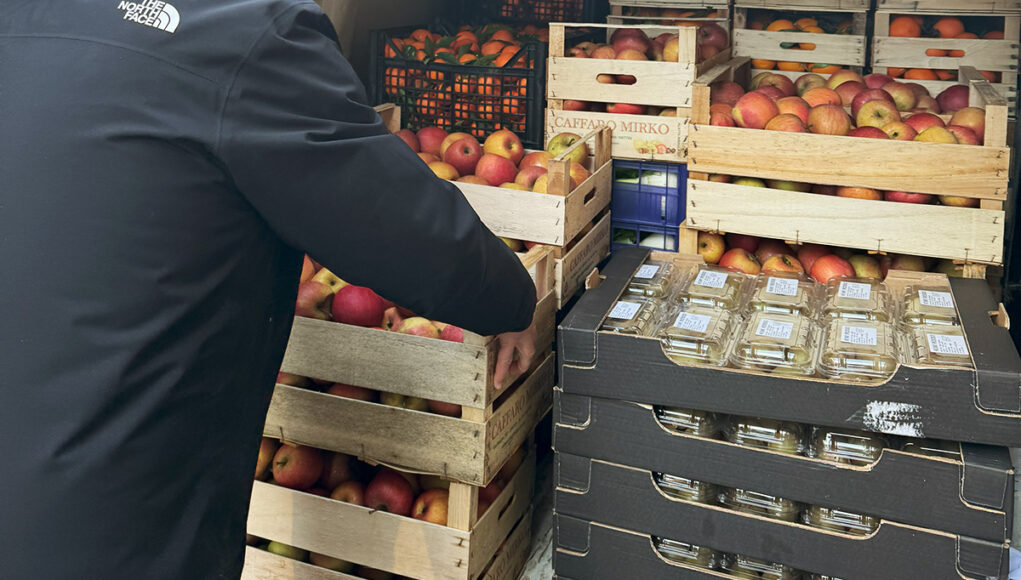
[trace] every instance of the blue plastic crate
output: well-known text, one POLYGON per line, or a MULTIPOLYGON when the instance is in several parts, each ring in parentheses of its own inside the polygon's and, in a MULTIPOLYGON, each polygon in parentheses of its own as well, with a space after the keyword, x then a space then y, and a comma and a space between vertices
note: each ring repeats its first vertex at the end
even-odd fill
POLYGON ((685 198, 687 175, 686 165, 682 164, 655 162, 614 160, 612 189, 611 212, 616 220, 649 226, 667 227, 671 226, 675 228, 685 220, 685 198))
POLYGON ((679 228, 675 226, 651 226, 630 221, 618 220, 614 215, 611 221, 611 252, 616 252, 619 248, 636 247, 642 247, 654 250, 678 252, 678 234, 679 228))

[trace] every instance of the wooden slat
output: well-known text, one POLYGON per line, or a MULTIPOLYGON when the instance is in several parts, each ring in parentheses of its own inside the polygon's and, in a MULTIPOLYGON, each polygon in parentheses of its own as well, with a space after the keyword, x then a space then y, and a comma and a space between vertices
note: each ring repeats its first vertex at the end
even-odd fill
POLYGON ((801 242, 809 242, 877 251, 995 263, 1002 262, 1005 213, 1001 211, 933 205, 907 204, 817 195, 703 181, 688 181, 687 225, 695 229, 748 234, 801 242))
POLYGON ((456 529, 470 531, 478 520, 478 492, 480 488, 457 482, 451 482, 449 488, 447 525, 456 529))
POLYGON ((945 69, 955 70, 961 66, 968 65, 980 70, 1016 72, 1018 66, 1019 46, 1017 41, 1005 40, 919 38, 884 37, 874 37, 873 42, 873 51, 872 62, 873 66, 912 68, 945 69), (925 54, 927 49, 956 50, 964 50, 963 57, 932 57, 925 54))
POLYGON ((1021 0, 970 0, 966 1, 956 0, 876 0, 876 8, 879 10, 895 12, 929 12, 950 14, 963 12, 968 13, 1016 13, 1021 12, 1021 0))
POLYGON ((868 187, 878 189, 1005 200, 1009 173, 1010 151, 1007 147, 985 147, 949 144, 871 140, 849 137, 767 131, 700 125, 692 125, 689 141, 689 171, 790 180, 810 183, 868 187))
POLYGON ((609 254, 610 242, 610 215, 607 214, 569 251, 561 258, 556 259, 555 266, 557 285, 556 291, 558 308, 562 308, 578 291, 584 287, 585 279, 594 267, 609 254))
POLYGON ((734 7, 763 8, 782 10, 797 9, 801 10, 816 9, 824 11, 863 11, 869 9, 869 0, 788 0, 784 1, 778 0, 735 0, 734 7))
POLYGON ((728 7, 729 2, 721 0, 610 0, 609 4, 613 7, 619 6, 661 8, 680 8, 692 10, 701 9, 719 9, 728 7))
POLYGON ((400 130, 401 126, 401 119, 400 108, 388 103, 376 106, 375 109, 383 121, 389 132, 394 133, 400 130))
POLYGON ((696 76, 694 64, 685 62, 634 61, 565 57, 551 57, 549 61, 547 92, 548 98, 571 99, 609 103, 641 103, 655 106, 690 107, 691 85, 696 76), (637 80, 631 85, 598 83, 596 79, 598 74, 633 75, 637 80))
POLYGON ((482 574, 496 551, 509 535, 521 518, 531 510, 531 504, 534 493, 536 466, 535 452, 533 450, 487 511, 478 521, 472 532, 467 569, 468 578, 475 578, 482 574))
POLYGON ((485 453, 483 459, 485 463, 484 483, 488 484, 519 446, 527 439, 538 423, 552 407, 552 393, 554 384, 555 364, 555 356, 550 353, 518 390, 500 401, 500 405, 485 425, 484 435, 485 443, 485 453))
POLYGON ((516 580, 529 557, 531 544, 531 536, 532 512, 528 511, 514 528, 500 552, 495 555, 493 560, 480 578, 480 580, 516 580))
POLYGON ((819 62, 852 66, 864 66, 866 62, 866 44, 864 36, 854 35, 822 34, 810 34, 794 32, 772 32, 742 29, 734 29, 733 34, 733 55, 762 59, 798 62, 819 62), (816 47, 812 50, 803 50, 796 48, 783 48, 780 43, 812 43, 816 47))
POLYGON ((567 111, 552 106, 556 101, 550 100, 551 105, 546 114, 546 132, 547 138, 564 131, 580 132, 603 126, 610 127, 612 131, 612 150, 614 158, 655 160, 659 161, 684 162, 684 144, 687 134, 688 119, 687 115, 675 117, 640 115, 626 115, 585 111, 567 111), (652 148, 660 144, 663 145, 663 154, 652 148))
POLYGON ((565 224, 563 218, 566 202, 565 198, 551 195, 461 182, 454 182, 488 228, 497 235, 509 238, 559 246, 566 243, 567 238, 564 232, 565 224))
POLYGON ((242 571, 241 580, 359 580, 360 577, 333 571, 321 567, 287 558, 250 546, 246 550, 244 567, 242 571))

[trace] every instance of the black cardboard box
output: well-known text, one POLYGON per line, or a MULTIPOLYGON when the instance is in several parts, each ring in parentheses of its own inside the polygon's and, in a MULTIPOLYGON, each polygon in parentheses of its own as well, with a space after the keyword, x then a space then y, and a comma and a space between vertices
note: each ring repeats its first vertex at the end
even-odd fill
POLYGON ((741 446, 717 439, 707 439, 673 430, 660 423, 652 406, 622 401, 565 394, 557 389, 554 406, 554 446, 557 451, 713 483, 729 487, 748 489, 811 504, 842 508, 899 522, 999 542, 1011 539, 1014 476, 1007 448, 970 444, 961 444, 962 461, 922 456, 886 448, 878 460, 869 466, 839 466, 827 461, 741 446))
POLYGON ((1007 544, 985 541, 883 520, 875 531, 867 536, 854 536, 744 513, 719 506, 688 502, 668 496, 657 485, 650 471, 557 452, 555 462, 555 483, 554 508, 556 513, 729 552, 785 564, 798 569, 848 580, 945 580, 964 578, 1006 577, 1009 561, 1007 544))
MULTIPOLYGON (((858 384, 813 378, 803 379, 782 377, 741 370, 678 365, 666 357, 657 339, 599 331, 604 319, 650 251, 628 248, 618 251, 601 273, 602 282, 585 293, 560 326, 558 346, 561 364, 560 386, 566 393, 696 409, 916 437, 1021 447, 1021 360, 1006 328, 1006 315, 984 280, 953 279, 949 280, 977 369, 900 366, 892 377, 882 384, 858 384)), ((942 275, 895 271, 895 275, 945 280, 942 275)), ((662 259, 692 260, 692 256, 664 254, 662 259)))

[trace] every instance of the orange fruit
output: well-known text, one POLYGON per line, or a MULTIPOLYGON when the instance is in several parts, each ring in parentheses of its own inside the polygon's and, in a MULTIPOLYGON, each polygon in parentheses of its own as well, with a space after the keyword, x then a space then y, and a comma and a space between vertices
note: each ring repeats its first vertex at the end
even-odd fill
POLYGON ((901 78, 907 70, 903 68, 889 67, 886 74, 892 78, 901 78))
POLYGON ((795 26, 800 29, 805 31, 809 28, 818 28, 818 23, 816 19, 809 17, 803 17, 794 22, 795 26))
POLYGON ((789 20, 783 19, 773 20, 766 28, 766 31, 775 31, 796 30, 795 25, 789 20))
POLYGON ((947 56, 947 50, 939 49, 931 48, 933 49, 927 49, 925 52, 926 55, 932 57, 943 57, 947 56))
MULTIPOLYGON (((802 29, 803 32, 811 33, 816 34, 825 34, 825 31, 821 28, 817 26, 809 26, 802 29)), ((800 43, 799 48, 803 50, 814 50, 817 46, 813 43, 800 43)))
POLYGON ((520 51, 518 47, 509 45, 500 52, 498 57, 493 62, 494 66, 503 67, 520 51))
POLYGON ((458 60, 461 64, 468 64, 474 61, 477 57, 477 55, 471 52, 466 52, 459 57, 458 60))
POLYGON ((468 44, 474 43, 478 41, 477 36, 472 32, 468 30, 464 31, 458 32, 454 39, 458 41, 469 40, 468 44))
POLYGON ((915 68, 905 71, 903 78, 914 80, 939 80, 938 76, 932 69, 920 69, 915 68))
POLYGON ((416 41, 422 42, 429 37, 431 40, 431 34, 428 30, 422 29, 415 29, 409 37, 416 41))
POLYGON ((758 30, 760 31, 765 29, 766 23, 761 20, 756 20, 748 25, 748 30, 758 30))
POLYGON ((936 73, 939 79, 939 80, 945 80, 943 81, 955 79, 957 76, 954 71, 946 70, 937 70, 936 73))
POLYGON ((992 71, 978 71, 990 82, 995 83, 1000 82, 1001 78, 1001 73, 992 71))
POLYGON ((781 61, 777 63, 776 68, 781 71, 800 72, 805 72, 805 64, 796 62, 785 61, 781 61))
POLYGON ((504 29, 496 31, 490 38, 490 41, 501 41, 509 43, 515 42, 515 38, 510 31, 504 29))
POLYGON ((889 33, 890 37, 907 37, 916 38, 921 36, 921 26, 914 18, 906 16, 899 16, 890 22, 889 33))
POLYGON ((933 29, 938 32, 940 38, 955 38, 959 35, 965 32, 964 26, 960 19, 952 16, 948 16, 941 18, 933 25, 933 29))
MULTIPOLYGON (((388 42, 384 47, 384 58, 393 58, 397 56, 397 53, 391 45, 388 42)), ((395 45, 398 50, 403 49, 404 45, 403 40, 394 38, 392 41, 394 47, 395 45)))
POLYGON ((840 70, 842 67, 838 65, 816 64, 812 64, 808 66, 807 70, 813 73, 823 75, 831 74, 840 70))
POLYGON ((506 44, 500 41, 488 41, 481 46, 481 55, 487 55, 498 54, 505 48, 506 44))
POLYGON ((761 59, 752 59, 751 61, 753 69, 770 70, 774 69, 776 65, 776 61, 761 59))
POLYGON ((983 35, 982 39, 998 39, 1000 40, 1004 39, 1004 32, 1001 30, 993 30, 995 31, 990 31, 983 35))

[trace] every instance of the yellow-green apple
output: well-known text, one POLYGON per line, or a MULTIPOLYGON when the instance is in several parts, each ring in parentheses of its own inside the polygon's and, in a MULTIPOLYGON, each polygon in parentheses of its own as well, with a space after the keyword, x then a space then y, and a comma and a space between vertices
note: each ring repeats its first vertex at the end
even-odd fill
POLYGON ((450 181, 454 181, 458 179, 460 175, 456 168, 448 163, 441 161, 437 161, 428 164, 429 169, 439 178, 450 181))
POLYGON ((941 110, 936 100, 932 96, 924 95, 917 98, 916 107, 911 111, 920 112, 927 112, 935 114, 940 114, 941 110))
POLYGON ((323 470, 323 459, 321 450, 312 447, 283 444, 275 453, 272 463, 272 472, 274 481, 279 485, 293 489, 304 490, 313 486, 319 479, 323 470))
POLYGON ((306 255, 303 258, 302 269, 298 283, 310 280, 315 273, 315 268, 311 259, 306 255))
MULTIPOLYGON (((858 111, 856 117, 856 123, 858 127, 873 127, 879 129, 889 124, 901 121, 900 114, 894 104, 881 99, 876 99, 867 102, 862 105, 858 111)), ((883 138, 888 138, 887 134, 883 133, 883 138)))
POLYGON ((917 97, 914 91, 909 87, 902 83, 891 81, 882 87, 893 99, 899 111, 908 111, 915 107, 917 101, 917 97))
POLYGON ((963 266, 954 263, 953 260, 944 259, 939 261, 933 272, 942 273, 949 277, 963 278, 963 266))
POLYGON ((888 75, 877 73, 873 73, 864 76, 863 79, 864 84, 870 89, 879 89, 893 80, 888 75))
POLYGON ((500 237, 501 241, 503 241, 511 250, 515 252, 520 252, 524 250, 523 245, 521 241, 512 238, 500 237))
POLYGON ((602 44, 595 47, 589 54, 590 58, 597 59, 615 59, 616 53, 611 45, 602 44))
POLYGON ((266 548, 266 551, 287 558, 300 561, 305 561, 309 555, 308 551, 276 541, 270 541, 266 548))
POLYGON ((334 383, 328 388, 326 392, 331 395, 353 399, 372 402, 376 400, 378 394, 375 390, 357 386, 338 383, 334 383))
POLYGON ((472 135, 462 132, 455 132, 447 135, 441 143, 440 148, 439 157, 444 160, 447 150, 456 142, 464 138, 476 139, 472 135))
POLYGON ((753 187, 767 187, 764 181, 757 178, 741 177, 734 180, 732 184, 753 187))
POLYGON ((572 99, 566 99, 563 103, 563 109, 569 111, 585 111, 589 109, 589 103, 585 101, 576 100, 572 99))
POLYGON ((679 58, 679 37, 676 35, 672 35, 665 43, 663 49, 663 55, 662 60, 666 62, 678 62, 679 58))
POLYGON ((805 269, 810 272, 816 260, 821 257, 833 253, 829 247, 822 245, 809 243, 801 246, 797 253, 797 257, 805 269))
POLYGON ((408 129, 403 129, 396 132, 395 135, 403 140, 413 151, 417 153, 421 151, 418 139, 415 133, 408 129))
POLYGON ((519 447, 508 459, 498 472, 497 480, 504 482, 509 482, 523 463, 528 454, 524 447, 519 447))
POLYGON ((260 444, 255 472, 255 480, 264 480, 269 471, 269 469, 278 447, 277 440, 267 437, 263 437, 260 444))
POLYGON ((939 196, 939 200, 942 205, 971 208, 978 207, 980 204, 979 199, 955 196, 939 196))
POLYGON ((769 188, 787 191, 804 192, 808 192, 812 189, 812 184, 785 180, 767 180, 766 183, 769 188))
POLYGON ((921 142, 944 143, 954 144, 958 142, 954 134, 944 127, 929 127, 918 134, 914 140, 921 142))
POLYGON ((945 128, 952 133, 956 139, 958 143, 969 145, 980 145, 979 140, 974 131, 967 127, 956 125, 949 125, 945 128))
POLYGON ((917 133, 914 128, 904 122, 895 122, 882 127, 882 130, 887 134, 890 139, 897 140, 902 140, 909 141, 913 140, 917 133))
POLYGON ((428 400, 427 402, 430 411, 437 414, 454 417, 460 417, 462 410, 461 405, 452 403, 434 400, 428 400))
POLYGON ((620 28, 615 30, 610 37, 610 44, 618 54, 623 51, 628 50, 633 50, 644 54, 648 51, 651 45, 651 41, 643 30, 636 28, 620 28))
POLYGON ((973 107, 963 107, 954 113, 949 122, 950 125, 966 127, 972 130, 975 134, 980 144, 984 144, 985 120, 985 113, 984 109, 973 107))
POLYGON ((882 194, 878 191, 874 189, 861 187, 844 187, 838 187, 836 194, 838 197, 842 197, 871 200, 882 200, 882 194))
POLYGON ((824 105, 831 105, 842 106, 842 101, 840 97, 835 91, 825 87, 819 87, 808 90, 800 97, 807 102, 812 108, 824 105))
POLYGON ((386 307, 385 301, 377 294, 369 288, 351 285, 347 285, 337 291, 332 304, 332 313, 334 321, 346 324, 367 327, 375 327, 381 325, 386 307))
POLYGON ((418 477, 423 490, 436 489, 449 489, 450 481, 438 475, 427 474, 423 474, 418 477))
POLYGON ((856 81, 850 81, 843 83, 834 90, 841 98, 843 106, 850 107, 853 100, 857 95, 867 90, 867 87, 864 83, 856 81))
POLYGON ((417 137, 420 147, 420 152, 425 153, 429 153, 439 158, 441 155, 441 147, 448 134, 445 130, 439 127, 432 126, 426 127, 418 131, 417 137))
POLYGON ((278 372, 276 380, 276 383, 297 387, 305 388, 310 386, 310 380, 306 377, 289 373, 282 372, 278 372))
POLYGON ((713 22, 702 22, 698 27, 698 34, 697 43, 701 46, 715 48, 717 52, 722 51, 728 47, 729 43, 729 39, 727 31, 717 23, 713 22))
POLYGON ((315 280, 309 280, 299 284, 295 306, 295 316, 326 320, 330 318, 331 303, 335 293, 329 286, 315 280))
POLYGON ((468 183, 480 185, 489 185, 488 181, 476 175, 468 175, 457 178, 457 182, 468 183))
POLYGON ((759 88, 762 83, 764 79, 773 74, 773 73, 766 71, 756 74, 751 80, 749 84, 749 91, 753 91, 759 88))
POLYGON ((835 90, 845 82, 852 81, 862 82, 863 80, 861 76, 857 72, 847 69, 841 69, 831 74, 827 81, 827 88, 835 90))
POLYGON ((837 192, 837 186, 820 184, 814 184, 811 189, 811 192, 815 194, 835 196, 837 192))
POLYGON ((311 552, 309 555, 309 562, 314 565, 319 567, 346 574, 351 572, 355 569, 355 564, 329 556, 322 554, 311 552))
POLYGON ((768 131, 777 131, 802 133, 808 130, 800 118, 793 114, 786 113, 777 115, 768 121, 763 128, 768 131))
POLYGON ((340 484, 331 491, 330 498, 339 501, 361 506, 365 506, 365 487, 360 481, 354 480, 349 480, 340 484))
POLYGON ((761 89, 765 87, 770 86, 777 88, 785 96, 792 96, 797 94, 796 87, 793 81, 785 75, 771 73, 761 79, 757 89, 761 89))
POLYGON ((606 112, 616 114, 639 115, 645 114, 647 106, 628 103, 612 103, 606 105, 606 112))
POLYGON ((826 80, 820 75, 813 73, 808 73, 800 76, 795 82, 796 92, 798 96, 803 96, 804 93, 814 88, 825 88, 826 84, 826 80))
POLYGON ((432 338, 439 338, 439 332, 429 319, 422 317, 412 317, 403 320, 398 327, 396 327, 395 331, 402 334, 432 338))
POLYGON ((875 258, 871 256, 863 254, 856 254, 851 256, 848 260, 854 271, 854 276, 861 278, 870 278, 880 280, 883 278, 881 273, 879 261, 875 258))
POLYGON ((800 97, 796 96, 789 96, 778 100, 776 103, 780 114, 792 114, 798 117, 803 123, 807 123, 810 108, 809 104, 800 97))
POLYGON ((825 283, 834 278, 843 277, 853 277, 855 273, 854 269, 848 261, 835 254, 827 254, 816 259, 811 267, 810 271, 812 278, 821 283, 825 283))
POLYGON ((520 139, 516 134, 507 129, 501 129, 491 134, 486 140, 484 146, 484 152, 494 154, 508 159, 516 166, 522 159, 524 155, 524 149, 520 139))
POLYGON ((473 174, 476 166, 483 154, 481 146, 473 136, 468 136, 456 141, 447 148, 444 154, 444 161, 454 167, 457 171, 459 175, 466 175, 473 174))
POLYGON ((414 499, 414 493, 411 483, 397 471, 385 467, 374 477, 365 489, 365 506, 378 511, 384 511, 404 516, 410 515, 414 499))
MULTIPOLYGON (((564 132, 557 135, 551 138, 545 150, 555 157, 561 154, 582 138, 578 135, 573 133, 564 132)), ((588 157, 589 153, 587 144, 583 143, 564 158, 574 162, 582 163, 588 157)))
POLYGON ((333 490, 341 484, 355 478, 352 466, 352 457, 343 453, 335 452, 333 453, 328 453, 324 460, 324 464, 322 474, 319 481, 320 485, 328 490, 333 490))
POLYGON ((896 106, 892 97, 885 90, 879 89, 868 89, 857 94, 852 101, 850 107, 852 116, 857 117, 862 106, 869 101, 878 100, 884 100, 896 106))
POLYGON ((591 174, 582 164, 575 162, 570 163, 569 171, 570 179, 573 184, 579 185, 586 181, 591 175, 591 174))
POLYGON ((788 253, 787 247, 785 243, 779 240, 773 239, 764 239, 759 242, 754 254, 757 260, 760 264, 764 264, 771 257, 788 253))
POLYGON ((890 270, 905 270, 909 271, 922 272, 926 271, 926 267, 925 260, 918 256, 912 256, 900 254, 894 254, 890 266, 890 270))
POLYGON ((753 91, 742 96, 733 109, 732 116, 738 125, 745 128, 762 129, 770 119, 778 115, 779 111, 775 102, 767 96, 761 93, 753 91))
POLYGON ((837 105, 826 104, 814 107, 810 112, 807 126, 810 132, 818 134, 845 136, 848 134, 851 128, 851 119, 841 106, 837 105))
POLYGON ((745 92, 741 85, 732 81, 718 81, 710 84, 710 104, 724 103, 733 108, 737 101, 745 92))
POLYGON ((932 202, 933 196, 928 194, 920 193, 914 193, 899 191, 886 191, 884 194, 884 200, 894 202, 906 203, 927 204, 932 202))
POLYGON ((915 113, 905 118, 904 122, 913 128, 919 134, 925 130, 932 127, 946 127, 943 121, 939 116, 929 113, 915 113))
POLYGON ((484 179, 492 186, 498 186, 503 183, 514 182, 516 176, 518 171, 516 165, 509 159, 503 156, 487 152, 481 157, 476 167, 475 174, 484 179))
POLYGON ((799 273, 804 273, 804 269, 802 264, 797 259, 790 255, 786 254, 778 254, 772 256, 762 263, 761 272, 764 273, 784 272, 799 273))
MULTIPOLYGON (((439 333, 439 339, 454 342, 463 343, 464 339, 464 331, 460 327, 440 322, 433 322, 439 333)), ((528 246, 529 242, 524 245, 528 246)))
POLYGON ((391 580, 395 577, 393 574, 385 571, 371 568, 364 566, 360 566, 357 571, 356 576, 357 576, 365 580, 391 580))
POLYGON ((853 137, 872 138, 889 140, 889 136, 882 130, 874 126, 862 126, 851 130, 848 135, 853 137))
POLYGON ((766 85, 764 84, 754 91, 754 92, 763 94, 770 98, 774 103, 780 99, 786 96, 781 89, 771 85, 766 85))
POLYGON ((719 262, 719 266, 752 275, 760 273, 760 265, 754 255, 748 251, 740 248, 732 248, 723 254, 719 262))
POLYGON ((498 186, 498 187, 506 189, 511 189, 523 191, 531 191, 530 188, 520 184, 512 182, 504 183, 498 186))
POLYGON ((969 89, 967 85, 952 85, 940 93, 936 98, 942 112, 947 113, 952 113, 969 106, 969 89))
POLYGON ((328 286, 334 293, 345 286, 347 286, 347 283, 325 268, 321 268, 312 278, 312 280, 319 282, 328 286))
MULTIPOLYGON (((649 60, 645 53, 630 49, 627 49, 616 53, 616 60, 621 60, 642 61, 649 60)), ((621 84, 634 84, 634 77, 630 75, 617 75, 617 82, 621 84), (631 81, 632 82, 627 82, 629 76, 631 81)))
POLYGON ((546 151, 533 151, 524 156, 518 166, 519 170, 523 170, 528 167, 533 166, 548 169, 548 164, 551 159, 553 159, 554 155, 546 151))
POLYGON ((434 162, 438 162, 442 160, 436 155, 431 153, 419 152, 418 156, 422 161, 428 165, 434 162))
POLYGON ((502 491, 502 487, 498 481, 494 481, 479 490, 478 499, 481 501, 485 500, 491 503, 496 501, 502 491))
POLYGON ((732 116, 728 113, 710 112, 710 125, 713 126, 734 127, 736 124, 732 116))
POLYGON ((733 180, 730 175, 722 174, 710 174, 708 179, 710 182, 723 183, 729 183, 733 180))
POLYGON ((518 184, 525 187, 530 191, 534 184, 536 179, 547 173, 547 169, 537 165, 531 165, 522 167, 515 178, 514 183, 518 184))
POLYGON ((430 489, 422 493, 415 501, 411 510, 411 514, 414 519, 425 521, 436 524, 445 526, 447 524, 449 491, 442 489, 430 489))
POLYGON ((716 264, 722 256, 726 249, 726 245, 723 236, 716 233, 704 232, 700 231, 697 235, 698 254, 701 255, 705 262, 709 264, 716 264))

